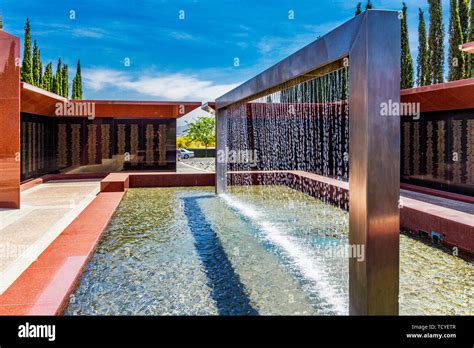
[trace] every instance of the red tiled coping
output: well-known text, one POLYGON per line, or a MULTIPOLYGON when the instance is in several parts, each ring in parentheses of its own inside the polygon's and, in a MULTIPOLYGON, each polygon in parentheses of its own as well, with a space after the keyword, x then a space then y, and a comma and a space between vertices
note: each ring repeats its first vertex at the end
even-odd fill
POLYGON ((100 186, 101 192, 125 192, 129 187, 129 174, 117 173, 111 173, 101 181, 100 186))
POLYGON ((70 294, 75 290, 83 271, 94 251, 113 214, 121 201, 124 194, 122 191, 113 193, 100 193, 82 212, 39 257, 0 297, 0 315, 60 315, 67 306, 70 294))
POLYGON ((201 186, 215 186, 215 173, 134 173, 130 175, 130 187, 134 188, 143 187, 178 187, 201 186))
POLYGON ((106 173, 77 173, 75 174, 49 174, 42 177, 42 178, 45 182, 49 181, 58 180, 79 180, 98 179, 102 179, 108 176, 110 174, 106 173))
POLYGON ((21 192, 29 189, 33 187, 43 183, 45 181, 41 178, 37 178, 21 183, 20 188, 20 190, 21 192))
POLYGON ((29 189, 40 184, 55 180, 79 180, 98 179, 102 179, 110 175, 106 173, 79 173, 77 174, 50 174, 37 178, 22 182, 20 186, 20 191, 24 191, 29 189))
POLYGON ((442 243, 450 247, 457 247, 461 250, 474 255, 474 215, 425 202, 404 197, 403 204, 400 215, 400 223, 403 228, 416 232, 423 231, 429 233, 430 235, 434 232, 440 234, 442 243))
POLYGON ((474 197, 443 191, 434 189, 405 183, 401 183, 400 186, 403 189, 409 190, 415 192, 422 193, 430 195, 444 198, 452 200, 459 201, 467 203, 474 204, 474 197))
POLYGON ((158 172, 150 172, 148 173, 114 173, 110 174, 101 181, 101 192, 125 192, 128 188, 153 187, 179 187, 202 186, 214 186, 215 182, 215 173, 180 173, 158 172))

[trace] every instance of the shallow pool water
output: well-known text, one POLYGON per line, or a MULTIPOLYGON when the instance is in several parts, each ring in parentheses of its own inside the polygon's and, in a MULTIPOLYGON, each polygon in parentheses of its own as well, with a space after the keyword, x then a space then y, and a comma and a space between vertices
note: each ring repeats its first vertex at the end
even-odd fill
MULTIPOLYGON (((176 188, 130 189, 116 213, 83 276, 79 287, 71 298, 66 314, 141 315, 342 315, 348 314, 348 259, 338 251, 347 243, 348 223, 347 212, 284 186, 253 186, 234 188, 226 195, 215 196, 212 188, 176 188)), ((400 314, 474 314, 474 264, 401 234, 400 314)))

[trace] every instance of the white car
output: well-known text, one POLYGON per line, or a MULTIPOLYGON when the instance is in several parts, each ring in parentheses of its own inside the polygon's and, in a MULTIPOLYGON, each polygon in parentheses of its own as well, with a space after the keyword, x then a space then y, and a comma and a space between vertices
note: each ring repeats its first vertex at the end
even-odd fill
POLYGON ((184 159, 192 158, 194 157, 194 153, 195 152, 184 149, 179 149, 180 155, 181 158, 184 159))

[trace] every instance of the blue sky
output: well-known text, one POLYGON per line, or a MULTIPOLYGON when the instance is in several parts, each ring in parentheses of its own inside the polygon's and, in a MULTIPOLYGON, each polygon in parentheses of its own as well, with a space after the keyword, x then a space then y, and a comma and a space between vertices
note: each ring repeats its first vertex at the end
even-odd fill
MULTIPOLYGON (((4 30, 23 39, 23 29, 26 16, 31 20, 33 39, 37 40, 40 47, 43 62, 53 61, 54 67, 59 56, 69 67, 71 81, 74 73, 76 60, 80 57, 83 73, 85 99, 157 100, 192 100, 199 101, 212 100, 304 46, 352 17, 357 1, 339 0, 149 0, 134 1, 114 0, 42 0, 1 0, 0 10, 4 18, 4 30), (295 19, 289 19, 289 11, 293 11, 295 19), (234 66, 234 58, 239 58, 239 66, 234 66), (74 11, 76 19, 71 19, 70 11, 74 11), (123 64, 128 57, 130 66, 123 64)), ((418 8, 424 9, 427 17, 428 7, 426 0, 408 0, 409 11, 408 16, 411 47, 415 61, 418 47, 417 36, 418 8)), ((373 0, 375 8, 400 10, 403 1, 383 0, 373 0)), ((449 0, 443 0, 445 27, 448 23, 449 0)))

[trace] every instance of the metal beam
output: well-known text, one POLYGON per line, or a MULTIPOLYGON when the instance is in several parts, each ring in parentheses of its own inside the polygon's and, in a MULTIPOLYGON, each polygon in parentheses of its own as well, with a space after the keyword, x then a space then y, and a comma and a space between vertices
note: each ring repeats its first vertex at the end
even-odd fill
MULTIPOLYGON (((398 314, 399 258, 399 172, 400 150, 399 117, 381 117, 381 103, 400 102, 400 23, 398 11, 369 10, 354 18, 216 100, 217 139, 217 151, 225 151, 227 140, 227 121, 224 108, 246 100, 347 56, 350 60, 349 115, 350 122, 349 217, 349 242, 351 246, 359 245, 364 248, 365 256, 363 262, 351 257, 349 264, 349 280, 350 314, 359 315, 389 315, 398 314)), ((216 157, 216 192, 221 193, 226 191, 226 165, 216 157)))
POLYGON ((216 109, 220 109, 267 90, 305 74, 306 73, 338 60, 348 55, 353 42, 358 32, 363 16, 358 16, 354 18, 313 42, 266 70, 220 97, 216 101, 216 109))
POLYGON ((398 206, 400 175, 400 117, 381 116, 381 106, 390 100, 394 103, 400 102, 400 21, 397 13, 369 11, 364 18, 359 33, 350 53, 349 116, 350 161, 349 168, 349 245, 363 245, 365 250, 365 259, 361 262, 354 258, 349 259, 349 278, 350 314, 361 315, 398 315, 399 259, 399 210, 398 206))
POLYGON ((215 184, 217 194, 225 193, 227 190, 227 153, 226 149, 227 143, 227 135, 228 129, 227 122, 227 118, 225 110, 221 109, 216 111, 215 117, 216 121, 216 155, 215 160, 216 182, 216 186, 215 184))

